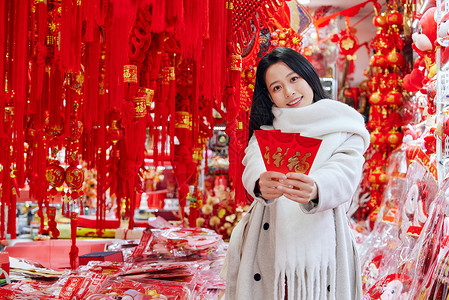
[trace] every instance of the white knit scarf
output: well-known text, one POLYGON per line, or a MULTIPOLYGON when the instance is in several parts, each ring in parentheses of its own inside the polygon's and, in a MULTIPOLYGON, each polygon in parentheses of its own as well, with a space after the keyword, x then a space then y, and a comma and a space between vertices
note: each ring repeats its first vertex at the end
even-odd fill
POLYGON ((272 110, 274 117, 273 125, 275 129, 280 129, 285 132, 299 132, 303 135, 311 137, 318 137, 322 135, 338 132, 346 132, 361 135, 365 140, 366 145, 369 145, 369 136, 366 136, 366 130, 363 124, 364 120, 361 114, 350 106, 338 101, 329 99, 323 99, 305 107, 293 108, 279 108, 274 106, 272 110))
MULTIPOLYGON (((307 214, 303 212, 298 204, 282 196, 272 208, 276 219, 276 280, 280 290, 283 291, 284 281, 287 277, 289 299, 332 299, 328 297, 327 286, 335 284, 335 272, 336 268, 335 253, 335 233, 332 229, 334 222, 333 209, 314 214, 307 214)), ((343 103, 334 100, 324 99, 305 107, 295 108, 283 108, 273 107, 272 111, 275 117, 273 124, 275 129, 280 129, 284 132, 298 132, 305 136, 324 139, 311 170, 310 175, 315 170, 331 156, 340 133, 352 133, 362 135, 367 146, 369 142, 369 136, 366 131, 363 118, 356 110, 343 103)))

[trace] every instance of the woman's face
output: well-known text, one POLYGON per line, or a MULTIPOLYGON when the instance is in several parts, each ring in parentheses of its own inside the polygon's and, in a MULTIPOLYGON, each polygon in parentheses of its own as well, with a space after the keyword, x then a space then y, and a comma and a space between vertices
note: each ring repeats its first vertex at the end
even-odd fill
POLYGON ((294 108, 307 106, 313 103, 313 91, 309 84, 283 62, 279 61, 268 68, 265 75, 265 81, 272 101, 278 108, 294 108))

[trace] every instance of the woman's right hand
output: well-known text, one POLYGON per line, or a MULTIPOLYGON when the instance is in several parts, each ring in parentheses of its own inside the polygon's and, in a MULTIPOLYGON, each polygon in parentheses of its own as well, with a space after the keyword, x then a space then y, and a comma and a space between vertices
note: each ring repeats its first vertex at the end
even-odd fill
POLYGON ((259 179, 259 189, 263 198, 269 200, 277 198, 283 195, 283 192, 280 190, 278 190, 278 186, 285 180, 287 179, 286 175, 282 173, 273 171, 262 172, 259 179))

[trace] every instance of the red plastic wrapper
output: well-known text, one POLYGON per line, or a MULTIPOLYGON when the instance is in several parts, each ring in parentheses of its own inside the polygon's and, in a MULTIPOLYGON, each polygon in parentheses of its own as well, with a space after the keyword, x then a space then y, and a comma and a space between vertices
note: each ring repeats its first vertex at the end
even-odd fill
POLYGON ((129 280, 118 279, 113 282, 109 282, 108 285, 101 289, 95 294, 93 294, 86 298, 87 300, 108 299, 118 299, 118 297, 123 300, 128 299, 139 300, 156 299, 179 300, 186 300, 191 299, 192 293, 192 287, 189 287, 182 283, 164 282, 166 281, 147 280, 138 282, 129 280))

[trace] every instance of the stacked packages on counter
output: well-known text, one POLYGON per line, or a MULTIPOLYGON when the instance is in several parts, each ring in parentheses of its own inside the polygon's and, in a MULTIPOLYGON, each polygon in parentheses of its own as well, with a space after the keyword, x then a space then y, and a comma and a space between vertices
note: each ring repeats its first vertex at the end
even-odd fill
POLYGON ((109 245, 105 255, 101 255, 96 252, 87 256, 90 260, 76 269, 63 271, 60 276, 52 280, 37 280, 24 276, 22 279, 0 288, 0 299, 63 299, 67 300, 82 299, 92 300, 97 299, 111 300, 116 299, 177 299, 181 300, 198 299, 219 299, 224 292, 225 283, 219 276, 227 246, 216 232, 203 228, 168 228, 145 230, 140 240, 115 240, 109 245), (100 261, 99 257, 104 258, 120 251, 124 261, 100 261))

